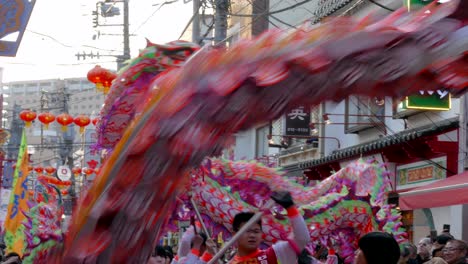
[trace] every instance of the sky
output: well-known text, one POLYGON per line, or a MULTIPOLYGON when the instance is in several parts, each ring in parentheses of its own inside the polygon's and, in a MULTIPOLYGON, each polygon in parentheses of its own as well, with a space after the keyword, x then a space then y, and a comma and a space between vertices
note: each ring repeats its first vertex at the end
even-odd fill
MULTIPOLYGON (((115 57, 103 57, 96 59, 77 60, 75 54, 84 52, 105 55, 114 55, 122 53, 123 45, 123 36, 108 36, 103 34, 119 34, 123 31, 122 27, 105 27, 93 28, 93 17, 91 13, 95 8, 97 0, 75 0, 71 1, 55 0, 37 0, 25 32, 16 57, 0 57, 0 67, 4 67, 3 82, 80 77, 86 77, 87 72, 97 64, 107 68, 116 70, 115 57), (98 29, 101 33, 100 38, 93 40, 93 35, 97 35, 98 29)), ((184 3, 188 0, 179 0, 174 3, 160 7, 165 0, 129 0, 130 6, 130 33, 135 35, 130 38, 131 56, 136 57, 140 48, 145 48, 146 38, 155 43, 163 43, 178 39, 192 14, 192 2, 184 3)), ((109 18, 107 22, 113 24, 122 23, 123 15, 115 18, 109 18)), ((120 8, 122 13, 122 4, 117 4, 120 8)), ((104 18, 100 18, 100 22, 104 22, 104 18)))

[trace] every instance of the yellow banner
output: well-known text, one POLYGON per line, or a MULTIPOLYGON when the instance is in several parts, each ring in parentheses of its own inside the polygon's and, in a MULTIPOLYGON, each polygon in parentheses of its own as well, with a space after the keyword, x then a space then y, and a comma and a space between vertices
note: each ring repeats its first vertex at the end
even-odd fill
POLYGON ((23 131, 18 157, 17 164, 14 172, 13 183, 13 190, 11 194, 5 221, 5 245, 6 243, 8 253, 14 252, 22 256, 24 249, 24 235, 22 231, 23 228, 21 223, 26 219, 23 213, 29 210, 27 203, 28 199, 27 182, 27 178, 29 173, 28 166, 29 157, 28 157, 26 137, 24 128, 23 131))

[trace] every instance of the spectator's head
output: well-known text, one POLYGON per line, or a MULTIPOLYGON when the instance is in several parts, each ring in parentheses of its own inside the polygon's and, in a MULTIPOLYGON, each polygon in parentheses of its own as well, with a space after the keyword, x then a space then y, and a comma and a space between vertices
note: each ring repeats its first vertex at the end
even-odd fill
POLYGON ((422 238, 419 242, 417 248, 418 249, 417 253, 424 259, 430 258, 431 255, 432 243, 431 239, 426 237, 427 238, 422 238))
MULTIPOLYGON (((242 234, 238 241, 238 247, 239 251, 244 251, 248 252, 256 250, 262 242, 262 233, 263 235, 262 229, 261 220, 259 220, 249 228, 246 232, 242 234)), ((236 234, 254 215, 254 213, 248 212, 241 212, 234 217, 233 224, 233 230, 236 234)))
POLYGON ((408 250, 409 248, 410 254, 409 259, 412 260, 418 259, 417 258, 417 246, 413 245, 415 244, 410 243, 406 244, 408 245, 408 250))
POLYGON ((159 245, 155 247, 155 249, 151 258, 150 259, 150 263, 155 264, 165 264, 166 262, 167 253, 164 247, 159 245))
POLYGON ((296 263, 301 264, 312 264, 312 260, 310 255, 308 251, 305 248, 298 257, 298 262, 296 263))
POLYGON ((397 242, 391 234, 380 232, 372 232, 365 235, 358 241, 359 249, 355 257, 355 264, 394 264, 398 263, 400 256, 400 248, 397 242))
MULTIPOLYGON (((164 248, 166 251, 166 256, 169 260, 169 262, 171 262, 174 256, 173 250, 171 246, 164 246, 164 248)), ((206 239, 205 240, 206 242, 206 239)))
POLYGON ((1 263, 14 264, 21 264, 22 262, 21 257, 15 252, 11 252, 6 255, 3 262, 1 263))
POLYGON ((466 242, 461 240, 451 240, 449 241, 448 241, 443 250, 443 258, 448 264, 463 263, 459 261, 467 257, 468 251, 468 246, 466 242))
POLYGON ((410 247, 411 249, 410 244, 406 243, 407 244, 402 244, 400 247, 400 258, 398 262, 400 264, 406 264, 410 258, 411 252, 410 247))
POLYGON ((453 236, 452 236, 448 234, 442 234, 438 236, 437 236, 433 244, 432 249, 432 257, 441 257, 443 256, 443 252, 442 251, 447 242, 454 239, 453 236))

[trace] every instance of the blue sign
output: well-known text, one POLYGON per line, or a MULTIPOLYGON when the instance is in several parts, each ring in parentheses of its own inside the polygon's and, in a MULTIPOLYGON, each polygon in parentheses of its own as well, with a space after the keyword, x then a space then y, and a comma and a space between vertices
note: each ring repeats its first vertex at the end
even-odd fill
POLYGON ((0 56, 8 56, 12 57, 16 56, 17 51, 22 39, 25 30, 33 9, 36 0, 27 1, 29 0, 0 0, 0 56), (4 37, 13 33, 19 33, 16 41, 8 41, 2 40, 4 37))

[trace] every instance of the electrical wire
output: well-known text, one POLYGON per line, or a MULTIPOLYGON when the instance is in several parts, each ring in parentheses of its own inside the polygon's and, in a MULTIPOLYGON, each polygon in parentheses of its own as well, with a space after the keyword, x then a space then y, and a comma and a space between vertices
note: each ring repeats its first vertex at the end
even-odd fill
POLYGON ((384 5, 374 1, 375 0, 366 0, 373 4, 378 6, 388 11, 393 12, 397 10, 395 10, 390 8, 384 5))
POLYGON ((132 35, 139 31, 142 27, 148 23, 149 21, 163 6, 172 4, 177 2, 179 0, 175 0, 171 1, 166 1, 159 5, 159 6, 151 15, 134 30, 131 34, 132 35))
MULTIPOLYGON (((456 174, 447 168, 432 160, 428 158, 417 150, 418 149, 415 149, 413 145, 406 141, 401 142, 406 145, 411 149, 415 152, 413 154, 429 164, 433 165, 450 173, 454 175, 456 174)), ((386 136, 389 138, 398 139, 398 133, 394 131, 384 122, 380 122, 380 124, 376 124, 376 128, 381 130, 381 132, 383 128, 383 133, 387 135, 386 131, 388 130, 393 134, 386 136)), ((378 116, 377 114, 373 112, 371 108, 365 104, 364 105, 361 101, 361 104, 365 106, 371 115, 372 115, 377 118, 378 116)), ((356 103, 351 100, 350 100, 358 109, 359 107, 356 103)), ((360 98, 357 98, 359 102, 360 102, 360 98)))
MULTIPOLYGON (((46 37, 59 44, 67 48, 76 48, 76 47, 66 44, 47 34, 41 33, 33 30, 27 29, 26 30, 26 31, 41 36, 46 37)), ((110 49, 104 49, 89 45, 80 45, 80 47, 85 47, 94 49, 98 50, 114 52, 119 52, 121 51, 110 49)))
MULTIPOLYGON (((268 11, 261 15, 264 15, 271 16, 271 15, 287 11, 293 9, 297 7, 305 4, 312 1, 313 0, 305 0, 298 3, 297 3, 285 8, 269 12, 268 11)), ((240 14, 236 13, 236 14, 229 13, 230 16, 243 17, 251 17, 254 15, 248 14, 240 14)), ((278 1, 279 4, 282 1, 278 1)))

